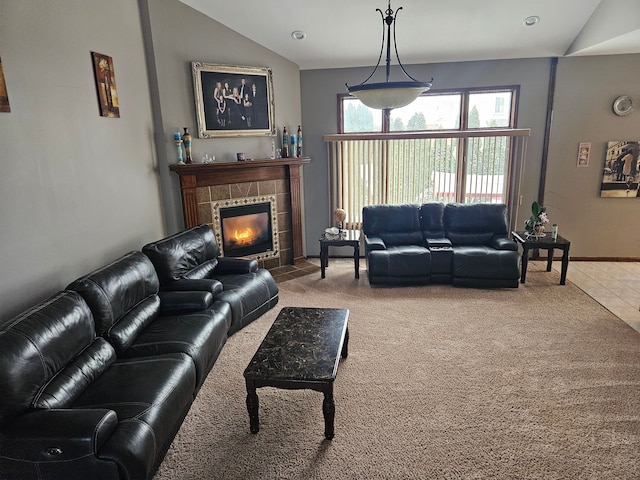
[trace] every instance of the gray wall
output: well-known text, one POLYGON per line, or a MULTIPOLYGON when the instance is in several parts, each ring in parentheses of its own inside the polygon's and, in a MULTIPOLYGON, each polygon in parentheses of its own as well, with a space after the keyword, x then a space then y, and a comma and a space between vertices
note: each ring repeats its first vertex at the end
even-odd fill
MULTIPOLYGON (((144 26, 146 38, 151 40, 152 56, 156 58, 152 73, 152 92, 156 117, 156 135, 161 167, 160 172, 163 182, 163 193, 167 207, 167 229, 170 234, 180 230, 184 227, 178 177, 168 170, 168 165, 177 161, 173 132, 189 126, 191 132, 197 132, 191 61, 199 61, 209 63, 272 68, 275 106, 275 122, 279 132, 284 124, 291 132, 301 121, 300 84, 299 67, 293 63, 176 0, 141 0, 143 17, 148 13, 149 25, 144 26)), ((194 160, 198 162, 204 153, 214 154, 217 161, 236 161, 236 152, 245 152, 248 158, 269 158, 271 151, 271 137, 253 137, 198 139, 195 134, 192 147, 194 160)))
POLYGON ((637 105, 635 111, 624 117, 616 116, 612 110, 612 104, 617 97, 624 94, 632 96, 636 102, 640 101, 640 55, 598 56, 559 59, 558 77, 546 183, 545 200, 553 222, 558 224, 560 235, 564 235, 572 241, 571 256, 640 259, 640 198, 600 198, 600 190, 607 141, 624 140, 640 140, 640 112, 637 105), (592 147, 589 167, 577 167, 578 146, 582 142, 591 142, 592 147))
POLYGON ((51 2, 32 0, 0 0, 0 50, 12 113, 0 113, 0 155, 2 166, 0 177, 0 319, 7 318, 61 288, 77 277, 163 234, 164 228, 153 136, 151 109, 138 5, 130 0, 110 0, 107 6, 102 0, 58 0, 51 2), (120 119, 100 117, 90 51, 108 55, 113 58, 121 115, 120 119))

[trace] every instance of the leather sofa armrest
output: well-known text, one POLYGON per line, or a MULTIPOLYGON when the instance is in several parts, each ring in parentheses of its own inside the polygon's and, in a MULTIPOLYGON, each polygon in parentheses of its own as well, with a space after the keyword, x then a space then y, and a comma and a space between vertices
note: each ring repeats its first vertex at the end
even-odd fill
POLYGON ((164 314, 170 314, 196 312, 210 308, 214 301, 214 297, 211 292, 207 291, 159 291, 160 303, 160 311, 164 314))
POLYGON ((217 266, 215 269, 215 274, 233 274, 252 273, 258 271, 258 263, 256 259, 251 259, 223 257, 219 257, 217 266))
POLYGON ((490 241, 488 245, 498 250, 506 250, 517 251, 518 247, 516 242, 509 238, 504 236, 493 236, 490 241))
POLYGON ((446 238, 427 238, 426 241, 428 247, 431 248, 451 248, 452 244, 450 240, 446 238))
POLYGON ((4 457, 20 461, 43 462, 61 462, 68 461, 89 455, 95 455, 115 431, 118 425, 118 418, 114 410, 104 409, 53 409, 29 412, 15 419, 4 427, 0 435, 0 447, 4 457))
POLYGON ((208 292, 215 296, 216 294, 220 293, 224 290, 222 283, 214 279, 181 279, 159 287, 162 292, 190 292, 195 291, 208 292))
POLYGON ((366 252, 377 250, 386 250, 386 245, 382 238, 377 236, 365 236, 365 244, 366 252))

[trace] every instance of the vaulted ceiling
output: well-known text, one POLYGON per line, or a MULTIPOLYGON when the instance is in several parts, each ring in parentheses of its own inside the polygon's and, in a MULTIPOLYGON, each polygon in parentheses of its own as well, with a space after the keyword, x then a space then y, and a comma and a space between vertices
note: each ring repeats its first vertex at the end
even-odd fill
MULTIPOLYGON (((640 0, 392 0, 391 9, 402 7, 397 16, 396 27, 397 48, 403 64, 431 63, 497 59, 640 53, 640 0), (539 22, 532 26, 525 26, 525 18, 539 16, 539 22)), ((387 10, 387 0, 247 0, 222 2, 218 0, 179 0, 191 7, 299 65, 302 70, 376 65, 382 41, 382 19, 376 9, 387 10), (294 31, 304 32, 305 38, 299 41, 291 37, 294 31)))

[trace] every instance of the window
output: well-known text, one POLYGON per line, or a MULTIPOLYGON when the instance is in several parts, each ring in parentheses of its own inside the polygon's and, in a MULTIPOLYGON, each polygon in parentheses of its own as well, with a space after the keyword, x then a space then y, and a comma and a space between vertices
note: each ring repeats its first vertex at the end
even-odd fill
POLYGON ((454 130, 460 128, 460 112, 462 97, 460 94, 444 94, 440 95, 422 95, 409 105, 401 108, 390 111, 390 126, 389 131, 415 131, 438 130, 454 130))
POLYGON ((462 130, 478 128, 515 128, 515 107, 519 88, 515 86, 505 87, 469 89, 453 91, 430 91, 423 94, 409 105, 389 112, 371 109, 349 94, 338 94, 339 110, 338 133, 378 133, 410 131, 462 130))
POLYGON ((402 108, 386 111, 369 109, 356 98, 348 95, 339 95, 339 133, 348 135, 326 136, 325 141, 330 142, 329 151, 332 199, 331 211, 338 206, 347 210, 349 228, 358 228, 362 207, 369 204, 386 203, 420 203, 429 201, 474 203, 478 202, 507 203, 515 176, 512 167, 514 153, 521 154, 527 132, 515 129, 518 86, 470 89, 455 91, 431 91, 418 97, 412 104, 402 108))

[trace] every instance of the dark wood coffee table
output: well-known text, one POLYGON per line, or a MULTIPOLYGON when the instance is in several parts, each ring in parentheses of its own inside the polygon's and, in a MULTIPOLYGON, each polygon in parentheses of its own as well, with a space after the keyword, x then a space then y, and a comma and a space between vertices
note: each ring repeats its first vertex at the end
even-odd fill
POLYGON ((566 284, 566 279, 569 261, 569 255, 570 241, 558 235, 554 240, 549 233, 542 237, 537 237, 527 236, 525 232, 511 232, 512 239, 523 246, 521 276, 521 283, 525 284, 528 262, 529 250, 534 249, 545 249, 548 251, 547 258, 547 266, 546 271, 551 271, 554 249, 559 249, 563 251, 561 267, 560 285, 566 284))
POLYGON ((284 307, 279 314, 244 372, 247 391, 246 402, 250 420, 250 431, 255 434, 259 431, 258 399, 256 388, 268 386, 285 389, 309 389, 324 393, 323 410, 325 425, 325 437, 331 440, 334 436, 335 406, 333 396, 333 384, 336 377, 340 357, 346 358, 348 354, 348 330, 347 325, 349 313, 348 309, 284 307))

